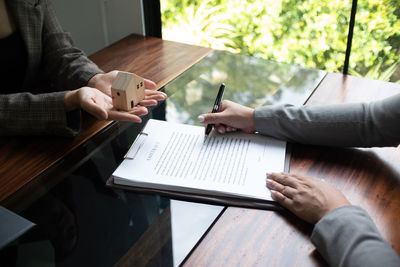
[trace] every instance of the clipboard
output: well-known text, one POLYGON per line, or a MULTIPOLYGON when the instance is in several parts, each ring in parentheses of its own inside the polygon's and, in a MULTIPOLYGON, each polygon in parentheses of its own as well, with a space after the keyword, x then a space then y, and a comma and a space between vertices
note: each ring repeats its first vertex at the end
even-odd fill
POLYGON ((255 200, 253 199, 237 197, 213 196, 209 195, 188 193, 169 190, 146 188, 132 186, 128 186, 116 184, 115 185, 113 175, 106 182, 106 186, 115 189, 130 191, 142 194, 147 194, 158 195, 172 199, 192 202, 208 204, 223 206, 232 206, 237 207, 258 209, 269 210, 285 210, 279 203, 272 201, 255 200))
MULTIPOLYGON (((106 182, 106 186, 115 189, 131 191, 136 193, 158 195, 169 198, 179 200, 200 203, 224 206, 232 206, 237 207, 270 210, 285 210, 278 202, 266 200, 261 200, 237 196, 234 197, 210 195, 198 193, 189 193, 172 190, 158 189, 123 185, 114 183, 114 177, 110 176, 106 182)), ((139 149, 143 140, 148 135, 145 133, 140 133, 131 147, 125 156, 125 158, 134 158, 135 150, 139 149)), ((284 168, 285 173, 289 171, 290 161, 292 147, 291 143, 287 143, 284 168)))

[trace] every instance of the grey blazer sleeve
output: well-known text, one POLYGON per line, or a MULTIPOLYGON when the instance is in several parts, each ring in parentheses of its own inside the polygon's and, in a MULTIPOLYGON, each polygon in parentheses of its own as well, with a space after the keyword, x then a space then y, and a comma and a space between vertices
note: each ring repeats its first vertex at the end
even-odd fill
POLYGON ((71 90, 86 86, 90 78, 96 74, 102 72, 93 62, 89 60, 83 52, 74 46, 69 34, 63 31, 48 0, 15 0, 6 2, 11 7, 17 26, 25 42, 28 54, 28 64, 24 81, 24 85, 19 93, 8 95, 0 95, 0 136, 25 135, 50 135, 73 136, 80 130, 80 110, 66 112, 64 104, 65 90, 71 90), (50 80, 50 85, 35 91, 39 92, 44 91, 48 92, 50 86, 55 93, 32 94, 33 87, 37 87, 38 79, 43 76, 50 80))
POLYGON ((400 94, 384 99, 384 100, 367 103, 341 104, 296 107, 291 105, 275 106, 266 106, 255 110, 255 129, 262 134, 271 136, 280 139, 298 143, 329 146, 361 147, 382 146, 397 146, 400 142, 400 94))
POLYGON ((83 51, 76 47, 74 45, 70 34, 64 31, 59 23, 54 11, 52 7, 47 0, 43 0, 42 3, 44 9, 43 32, 42 40, 43 52, 43 64, 47 77, 52 77, 52 80, 57 90, 71 90, 86 86, 89 80, 97 73, 102 73, 102 70, 87 57, 83 51))
POLYGON ((45 135, 74 136, 80 129, 80 110, 65 112, 64 100, 65 92, 55 92, 53 93, 34 95, 30 93, 22 93, 6 95, 0 95, 0 136, 21 135, 45 135))
POLYGON ((396 266, 400 266, 400 258, 387 242, 383 240, 373 222, 366 212, 359 207, 353 206, 346 206, 334 210, 325 215, 315 226, 311 238, 313 243, 330 266, 361 266, 365 267, 380 266, 389 267, 396 266))

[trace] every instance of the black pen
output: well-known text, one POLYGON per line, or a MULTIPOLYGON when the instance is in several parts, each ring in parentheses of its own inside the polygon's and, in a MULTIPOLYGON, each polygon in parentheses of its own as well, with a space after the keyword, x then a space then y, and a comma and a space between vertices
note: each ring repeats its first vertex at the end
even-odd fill
MULTIPOLYGON (((225 85, 226 84, 222 83, 219 89, 214 105, 212 111, 212 113, 216 113, 218 111, 220 104, 221 103, 225 88, 225 85)), ((208 124, 206 128, 205 134, 207 135, 211 132, 213 125, 214 124, 208 124)))

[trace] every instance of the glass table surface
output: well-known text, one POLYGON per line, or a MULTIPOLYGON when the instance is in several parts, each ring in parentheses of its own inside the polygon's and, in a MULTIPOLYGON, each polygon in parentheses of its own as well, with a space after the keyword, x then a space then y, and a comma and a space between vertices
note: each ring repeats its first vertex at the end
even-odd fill
POLYGON ((295 65, 291 65, 238 54, 234 54, 223 51, 215 51, 164 87, 168 95, 166 111, 166 120, 187 124, 202 125, 197 122, 197 115, 210 111, 221 83, 225 83, 226 87, 223 98, 254 108, 266 105, 290 104, 295 105, 300 105, 304 104, 325 75, 326 71, 304 68, 295 65))
MULTIPOLYGON (((325 76, 327 72, 219 51, 214 51, 164 87, 169 98, 156 108, 152 109, 141 124, 118 123, 117 130, 108 136, 106 142, 78 168, 40 198, 19 214, 37 224, 35 228, 0 251, 0 266, 174 266, 180 265, 225 207, 177 200, 155 195, 148 195, 108 188, 103 185, 119 164, 148 119, 152 118, 187 124, 200 125, 197 121, 197 115, 210 111, 221 83, 226 83, 225 98, 252 107, 258 107, 264 105, 287 103, 297 105, 302 105, 325 76)), ((89 140, 87 145, 98 145, 89 140)))

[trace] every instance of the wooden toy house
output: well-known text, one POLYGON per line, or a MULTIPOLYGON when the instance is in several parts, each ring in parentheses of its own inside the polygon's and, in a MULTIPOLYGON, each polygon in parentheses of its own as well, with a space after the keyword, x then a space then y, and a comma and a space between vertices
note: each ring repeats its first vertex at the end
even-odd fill
POLYGON ((133 109, 140 101, 144 99, 145 95, 145 91, 144 80, 143 78, 133 73, 119 71, 113 83, 111 88, 113 104, 116 109, 121 110, 128 111, 133 109))

